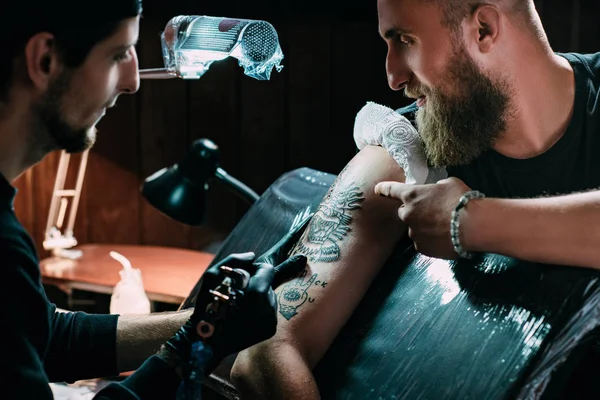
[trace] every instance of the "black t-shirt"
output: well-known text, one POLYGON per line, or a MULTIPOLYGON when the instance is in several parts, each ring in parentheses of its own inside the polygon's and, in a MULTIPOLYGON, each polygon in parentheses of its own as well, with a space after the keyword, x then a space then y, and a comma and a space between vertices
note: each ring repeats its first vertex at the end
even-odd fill
MULTIPOLYGON (((81 379, 116 375, 116 345, 117 315, 92 315, 80 312, 69 313, 57 312, 55 306, 48 301, 42 285, 38 257, 32 240, 15 215, 13 205, 16 190, 0 174, 0 266, 3 286, 0 290, 0 304, 2 308, 0 335, 1 351, 4 366, 0 375, 1 399, 53 399, 48 383, 63 381, 70 382, 81 379)), ((120 384, 113 384, 104 389, 96 398, 109 399, 173 398, 179 381, 172 368, 168 367, 161 358, 153 356, 137 372, 120 384)))
MULTIPOLYGON (((515 159, 504 156, 493 150, 488 150, 468 165, 448 168, 448 174, 461 179, 471 188, 481 191, 489 197, 514 198, 526 198, 571 193, 600 187, 600 53, 589 55, 569 53, 560 55, 569 61, 574 71, 576 85, 574 110, 569 127, 557 143, 547 151, 539 156, 527 159, 515 159)), ((415 104, 397 111, 414 121, 415 104)))
MULTIPOLYGON (((600 53, 585 55, 573 53, 559 54, 569 61, 574 71, 576 85, 573 116, 567 130, 557 143, 544 153, 536 157, 525 159, 514 159, 504 156, 493 150, 489 150, 468 165, 448 168, 448 174, 464 181, 469 187, 483 192, 489 197, 512 198, 530 198, 548 195, 558 195, 600 188, 600 53)), ((555 389, 549 389, 545 396, 549 398, 590 398, 590 393, 594 393, 593 397, 597 397, 598 391, 596 383, 600 377, 600 344, 589 350, 585 345, 581 350, 585 353, 577 366, 567 365, 562 378, 570 376, 560 392, 555 389), (568 368, 576 368, 569 373, 568 368)), ((414 122, 414 114, 418 108, 413 104, 397 111, 414 122)), ((592 336, 596 338, 600 337, 598 329, 592 336)), ((561 386, 560 377, 556 384, 561 386)))

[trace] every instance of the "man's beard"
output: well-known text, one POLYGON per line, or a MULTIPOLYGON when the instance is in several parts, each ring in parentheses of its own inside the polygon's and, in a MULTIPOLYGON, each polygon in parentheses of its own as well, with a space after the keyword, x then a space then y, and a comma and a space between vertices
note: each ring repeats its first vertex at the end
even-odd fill
POLYGON ((59 76, 49 87, 47 92, 39 103, 35 107, 35 111, 37 115, 37 122, 35 138, 45 145, 46 151, 59 150, 64 150, 69 153, 77 153, 88 149, 94 145, 96 139, 95 128, 93 127, 76 128, 70 125, 64 117, 61 105, 61 102, 68 90, 71 79, 72 73, 66 71, 59 76))
POLYGON ((460 47, 450 62, 449 76, 442 88, 428 88, 423 85, 407 88, 406 94, 415 97, 427 95, 427 103, 419 109, 416 115, 416 123, 424 144, 429 163, 435 167, 442 167, 464 165, 469 163, 485 151, 491 148, 498 137, 504 132, 509 114, 509 85, 499 79, 493 80, 480 71, 474 62, 460 47), (455 89, 453 94, 444 89, 451 85, 455 89))

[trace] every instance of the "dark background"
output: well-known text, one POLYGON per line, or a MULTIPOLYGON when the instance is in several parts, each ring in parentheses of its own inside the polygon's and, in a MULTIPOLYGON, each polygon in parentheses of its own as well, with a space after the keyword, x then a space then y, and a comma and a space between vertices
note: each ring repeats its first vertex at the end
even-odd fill
MULTIPOLYGON (((203 78, 197 81, 143 81, 139 93, 133 96, 121 96, 117 106, 99 124, 99 140, 91 152, 74 235, 82 243, 144 244, 203 249, 225 237, 248 207, 220 185, 215 183, 210 193, 207 224, 198 228, 190 228, 172 221, 155 211, 139 194, 139 186, 148 175, 179 160, 196 138, 209 137, 221 147, 222 167, 260 193, 284 172, 303 166, 337 174, 354 154, 352 132, 355 115, 368 100, 395 108, 408 104, 402 94, 393 92, 387 86, 384 64, 386 48, 377 31, 376 1, 252 0, 221 1, 145 0, 138 50, 141 68, 163 67, 159 36, 169 18, 181 14, 263 19, 272 23, 278 31, 284 56, 282 73, 274 72, 270 81, 257 81, 244 75, 234 58, 215 63, 203 78)), ((543 0, 536 2, 552 45, 556 51, 600 52, 600 3, 596 0, 543 0)), ((19 192, 15 206, 21 220, 33 236, 44 257, 41 247, 59 156, 56 152, 16 181, 19 192)))

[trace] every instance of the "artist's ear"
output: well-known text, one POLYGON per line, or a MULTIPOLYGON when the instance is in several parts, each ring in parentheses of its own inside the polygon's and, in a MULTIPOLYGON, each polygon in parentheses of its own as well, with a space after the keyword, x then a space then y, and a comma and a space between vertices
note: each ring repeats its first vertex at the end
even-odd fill
POLYGON ((25 47, 25 60, 27 73, 29 78, 35 87, 44 90, 48 87, 53 78, 59 72, 60 64, 56 50, 54 38, 50 33, 38 33, 30 38, 25 47))
POLYGON ((501 31, 501 20, 502 16, 501 11, 496 5, 490 4, 483 4, 476 8, 468 20, 467 27, 467 39, 471 45, 475 45, 481 53, 487 53, 491 52, 498 42, 501 31))

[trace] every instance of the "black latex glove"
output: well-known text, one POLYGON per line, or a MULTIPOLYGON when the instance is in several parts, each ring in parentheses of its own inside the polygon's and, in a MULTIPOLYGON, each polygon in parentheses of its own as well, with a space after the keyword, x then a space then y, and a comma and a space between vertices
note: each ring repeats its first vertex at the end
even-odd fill
POLYGON ((249 273, 250 279, 246 288, 234 307, 229 308, 225 317, 216 324, 214 334, 204 342, 211 347, 214 354, 204 373, 210 373, 224 357, 238 352, 273 336, 277 325, 277 303, 273 288, 278 284, 298 274, 306 266, 306 257, 299 255, 286 259, 289 252, 300 237, 311 215, 296 219, 289 232, 274 246, 255 261, 255 253, 232 254, 210 268, 204 273, 196 301, 193 315, 167 343, 167 346, 173 349, 185 364, 190 360, 191 343, 201 339, 196 330, 198 322, 209 319, 206 313, 206 306, 214 300, 208 289, 214 289, 222 282, 223 276, 220 272, 221 265, 235 269, 243 269, 249 273))
POLYGON ((274 289, 303 270, 287 269, 283 268, 291 250, 300 239, 306 228, 310 220, 314 214, 305 213, 297 216, 294 220, 287 234, 280 239, 275 245, 256 260, 257 264, 267 263, 275 266, 275 276, 271 286, 274 289))

